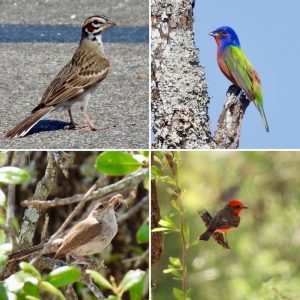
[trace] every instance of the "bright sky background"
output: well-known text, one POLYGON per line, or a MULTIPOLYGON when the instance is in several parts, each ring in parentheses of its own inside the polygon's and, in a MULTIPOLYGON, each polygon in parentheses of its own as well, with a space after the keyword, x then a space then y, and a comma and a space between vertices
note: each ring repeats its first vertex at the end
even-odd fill
POLYGON ((230 83, 219 70, 216 59, 216 44, 214 39, 207 34, 221 25, 227 25, 233 28, 238 34, 242 48, 260 76, 264 100, 264 108, 270 128, 269 134, 265 130, 260 116, 253 103, 247 108, 243 122, 240 143, 240 149, 291 149, 300 148, 300 97, 299 93, 300 83, 300 60, 300 37, 299 33, 300 15, 300 1, 295 0, 277 1, 269 1, 253 0, 249 2, 239 0, 213 1, 197 0, 195 10, 195 23, 194 28, 197 47, 200 49, 200 63, 205 66, 206 80, 209 90, 209 94, 212 98, 209 107, 209 113, 212 124, 212 130, 215 131, 218 118, 223 108, 227 89, 230 83))

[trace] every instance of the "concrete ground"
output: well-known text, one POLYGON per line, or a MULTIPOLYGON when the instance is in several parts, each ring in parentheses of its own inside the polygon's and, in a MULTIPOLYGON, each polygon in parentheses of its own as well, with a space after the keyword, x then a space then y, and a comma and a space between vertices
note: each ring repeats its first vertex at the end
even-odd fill
MULTIPOLYGON (((67 112, 53 113, 35 126, 31 134, 23 138, 11 140, 4 138, 5 133, 23 119, 29 115, 31 110, 38 104, 46 87, 56 74, 72 56, 79 42, 73 43, 66 42, 54 43, 51 39, 47 42, 39 43, 20 43, 17 39, 9 43, 0 42, 0 66, 0 96, 1 100, 0 113, 0 148, 5 149, 113 149, 148 148, 149 124, 149 51, 147 42, 135 42, 140 39, 125 39, 120 36, 120 42, 106 42, 104 46, 106 55, 112 62, 111 72, 101 84, 89 103, 88 112, 95 125, 106 129, 102 131, 91 132, 88 127, 80 130, 62 130, 68 120, 67 112)), ((117 1, 113 0, 103 2, 95 1, 52 1, 29 1, 20 0, 7 3, 0 2, 0 19, 2 24, 68 24, 77 25, 80 37, 80 25, 88 15, 100 13, 104 13, 127 31, 141 27, 142 31, 147 34, 148 26, 148 1, 130 0, 117 1)), ((72 109, 76 122, 80 123, 85 122, 78 105, 72 109)), ((123 30, 115 31, 113 41, 118 41, 118 35, 122 34, 123 30)), ((63 34, 69 34, 67 29, 63 34)), ((110 34, 109 30, 106 35, 110 34)))

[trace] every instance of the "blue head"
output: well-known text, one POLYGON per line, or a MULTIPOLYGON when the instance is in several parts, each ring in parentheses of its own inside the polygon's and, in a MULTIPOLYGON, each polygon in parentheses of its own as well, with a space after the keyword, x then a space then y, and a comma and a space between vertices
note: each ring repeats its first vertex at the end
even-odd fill
POLYGON ((217 43, 218 47, 225 48, 228 46, 234 45, 235 46, 240 47, 240 43, 237 35, 234 30, 230 27, 226 26, 222 26, 211 32, 210 31, 210 35, 214 37, 217 43))

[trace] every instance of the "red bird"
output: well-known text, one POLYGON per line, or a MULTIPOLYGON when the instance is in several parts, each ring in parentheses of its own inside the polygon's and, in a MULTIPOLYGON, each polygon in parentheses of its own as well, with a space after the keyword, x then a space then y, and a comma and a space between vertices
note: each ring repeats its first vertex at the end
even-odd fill
POLYGON ((215 217, 211 220, 208 226, 206 231, 201 235, 199 239, 207 241, 214 232, 218 232, 225 233, 225 238, 227 233, 227 232, 233 228, 234 227, 238 227, 238 226, 240 222, 240 214, 243 209, 247 209, 249 207, 244 206, 242 202, 237 200, 229 200, 225 207, 217 213, 215 217))

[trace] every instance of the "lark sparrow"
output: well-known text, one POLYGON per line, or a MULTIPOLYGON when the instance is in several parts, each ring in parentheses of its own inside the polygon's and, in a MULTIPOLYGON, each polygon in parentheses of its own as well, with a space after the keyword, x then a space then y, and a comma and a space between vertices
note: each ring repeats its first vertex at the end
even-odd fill
POLYGON ((71 112, 71 106, 77 102, 81 102, 81 108, 91 130, 97 130, 86 112, 87 106, 89 100, 101 81, 105 79, 110 69, 110 62, 105 56, 102 41, 102 33, 109 28, 116 24, 103 15, 88 17, 82 25, 82 33, 80 43, 72 58, 62 69, 49 85, 46 90, 39 105, 33 109, 31 115, 24 120, 6 134, 6 137, 11 138, 21 137, 27 134, 30 129, 40 120, 53 111, 60 111, 67 109, 69 114, 71 125, 75 127, 71 112))

